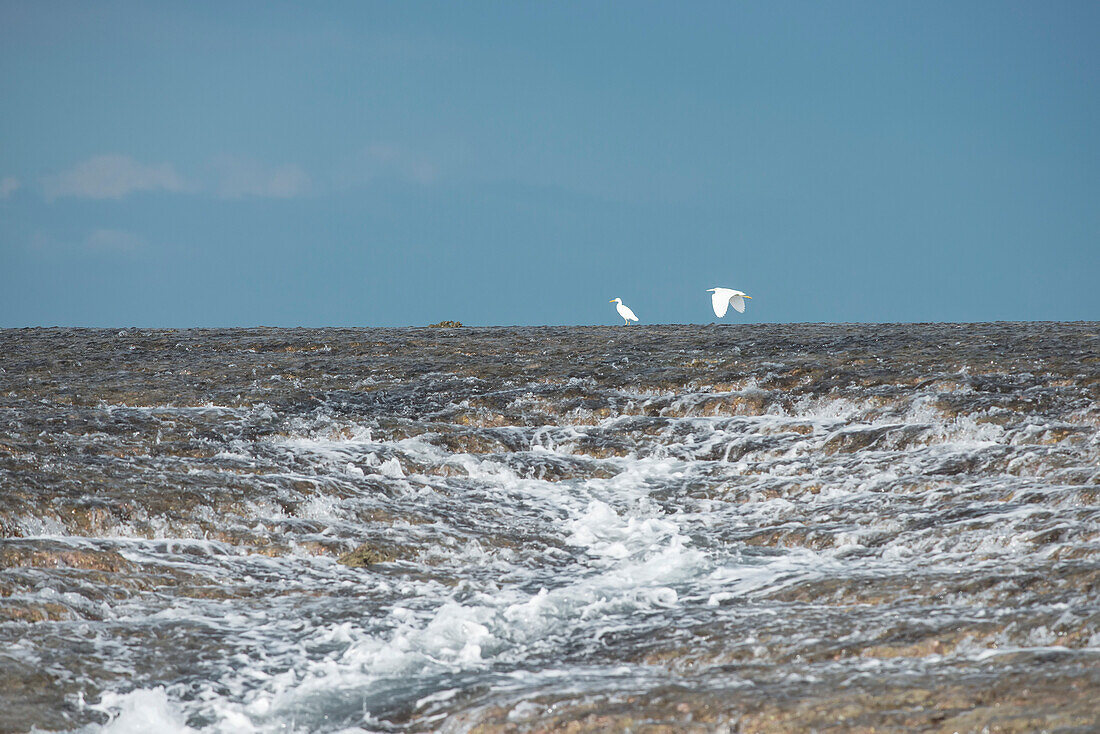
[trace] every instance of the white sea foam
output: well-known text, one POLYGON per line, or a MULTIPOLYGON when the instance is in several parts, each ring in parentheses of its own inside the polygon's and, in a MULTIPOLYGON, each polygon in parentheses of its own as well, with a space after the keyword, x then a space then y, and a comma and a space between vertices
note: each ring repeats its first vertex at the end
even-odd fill
POLYGON ((198 731, 186 725, 182 711, 170 701, 164 687, 159 686, 151 689, 138 689, 122 694, 108 692, 104 694, 96 708, 110 715, 112 719, 100 730, 105 734, 149 734, 154 731, 158 734, 193 734, 198 731))
MULTIPOLYGON (((376 444, 377 451, 416 451, 422 458, 449 461, 465 468, 470 478, 536 498, 555 499, 559 507, 573 508, 573 516, 558 523, 563 541, 587 548, 596 565, 567 584, 524 595, 515 585, 480 591, 464 602, 446 598, 428 584, 417 584, 416 599, 439 599, 433 610, 415 611, 396 606, 391 609, 382 631, 345 622, 318 633, 317 639, 344 647, 342 653, 303 663, 278 676, 249 676, 261 685, 248 689, 239 705, 222 699, 212 705, 222 731, 251 726, 264 730, 315 696, 329 695, 335 690, 363 691, 382 681, 399 677, 482 668, 499 659, 521 659, 527 647, 549 637, 574 635, 592 620, 603 620, 648 609, 667 608, 677 604, 680 596, 673 586, 705 576, 710 566, 706 555, 694 548, 675 522, 646 501, 647 489, 684 474, 684 463, 660 458, 621 461, 622 472, 610 479, 591 479, 564 486, 539 480, 521 479, 501 463, 468 455, 441 456, 436 448, 400 442, 396 445, 376 444), (582 503, 570 496, 577 491, 592 498, 582 503), (617 510, 605 499, 614 499, 617 510)), ((291 439, 284 444, 318 455, 338 466, 359 441, 291 439)), ((405 476, 396 457, 376 466, 391 480, 405 476)), ((478 547, 463 552, 472 558, 485 552, 478 547)), ((307 516, 318 517, 331 510, 308 511, 307 516)))

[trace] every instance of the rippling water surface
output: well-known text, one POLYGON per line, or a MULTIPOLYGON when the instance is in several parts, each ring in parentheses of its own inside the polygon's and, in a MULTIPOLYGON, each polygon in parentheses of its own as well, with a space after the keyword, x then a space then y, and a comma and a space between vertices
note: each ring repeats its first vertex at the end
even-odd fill
POLYGON ((1067 324, 718 326, 707 327, 247 330, 4 330, 0 339, 0 731, 450 731, 758 731, 894 729, 1097 731, 1100 720, 1100 323, 1067 324))

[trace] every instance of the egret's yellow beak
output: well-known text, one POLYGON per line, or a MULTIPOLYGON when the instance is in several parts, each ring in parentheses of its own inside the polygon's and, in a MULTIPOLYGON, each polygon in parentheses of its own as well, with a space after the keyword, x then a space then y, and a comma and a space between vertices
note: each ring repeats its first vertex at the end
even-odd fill
POLYGON ((751 297, 753 296, 745 295, 742 297, 749 299, 753 298, 751 297))
POLYGON ((615 301, 615 299, 610 299, 609 302, 610 303, 615 301))

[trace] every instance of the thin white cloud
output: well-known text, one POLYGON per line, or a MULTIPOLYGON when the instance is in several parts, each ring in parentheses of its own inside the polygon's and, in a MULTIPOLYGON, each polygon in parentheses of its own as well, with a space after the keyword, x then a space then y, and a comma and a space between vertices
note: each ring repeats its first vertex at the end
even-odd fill
POLYGON ((222 157, 214 161, 213 166, 218 178, 216 189, 219 196, 226 199, 251 198, 292 198, 308 194, 313 188, 312 178, 300 167, 293 164, 278 166, 269 166, 250 160, 234 157, 222 157))
MULTIPOLYGON (((47 201, 64 197, 119 200, 135 192, 155 191, 198 193, 203 192, 228 200, 254 198, 288 199, 320 193, 334 186, 338 189, 379 180, 397 180, 422 185, 434 184, 440 177, 438 166, 425 155, 401 145, 380 142, 369 145, 350 156, 325 186, 319 186, 312 176, 297 164, 272 165, 241 156, 227 155, 216 157, 208 163, 208 175, 196 179, 182 177, 171 163, 147 165, 123 154, 97 155, 61 172, 40 178, 41 190, 47 201)), ((0 198, 5 198, 22 185, 14 176, 0 180, 0 198)))
POLYGON ((120 199, 134 192, 163 190, 177 192, 187 190, 188 186, 171 164, 145 165, 128 156, 119 154, 106 154, 92 157, 67 170, 42 179, 43 192, 48 200, 68 196, 72 197, 98 199, 120 199))
POLYGON ((418 184, 428 184, 437 181, 439 173, 437 167, 426 157, 402 146, 385 143, 375 143, 365 149, 363 155, 364 173, 368 179, 391 177, 418 184))
POLYGON ((97 229, 90 234, 85 241, 84 246, 87 250, 104 253, 131 253, 143 249, 148 244, 142 237, 127 231, 111 229, 97 229))
POLYGON ((14 192, 22 186, 19 180, 13 176, 6 176, 0 180, 0 199, 8 198, 14 192))
POLYGON ((131 255, 148 248, 148 242, 144 237, 126 230, 106 228, 91 230, 85 237, 73 237, 69 236, 59 237, 48 234, 40 230, 34 233, 28 244, 29 250, 43 255, 62 256, 66 257, 83 253, 102 255, 131 255))

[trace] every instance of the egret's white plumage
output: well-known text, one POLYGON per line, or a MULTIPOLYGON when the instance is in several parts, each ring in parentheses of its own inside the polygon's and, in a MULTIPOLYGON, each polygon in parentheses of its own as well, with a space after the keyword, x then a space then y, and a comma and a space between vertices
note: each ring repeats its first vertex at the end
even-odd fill
POLYGON ((616 303, 616 309, 620 316, 624 318, 625 324, 623 325, 629 325, 629 321, 638 321, 638 319, 634 312, 622 302, 621 298, 616 298, 609 301, 611 303, 616 303))
POLYGON ((750 299, 752 298, 741 291, 727 288, 722 288, 718 287, 707 290, 712 293, 712 307, 717 317, 722 318, 726 314, 728 306, 732 305, 737 312, 742 313, 745 311, 745 304, 743 299, 750 299))

